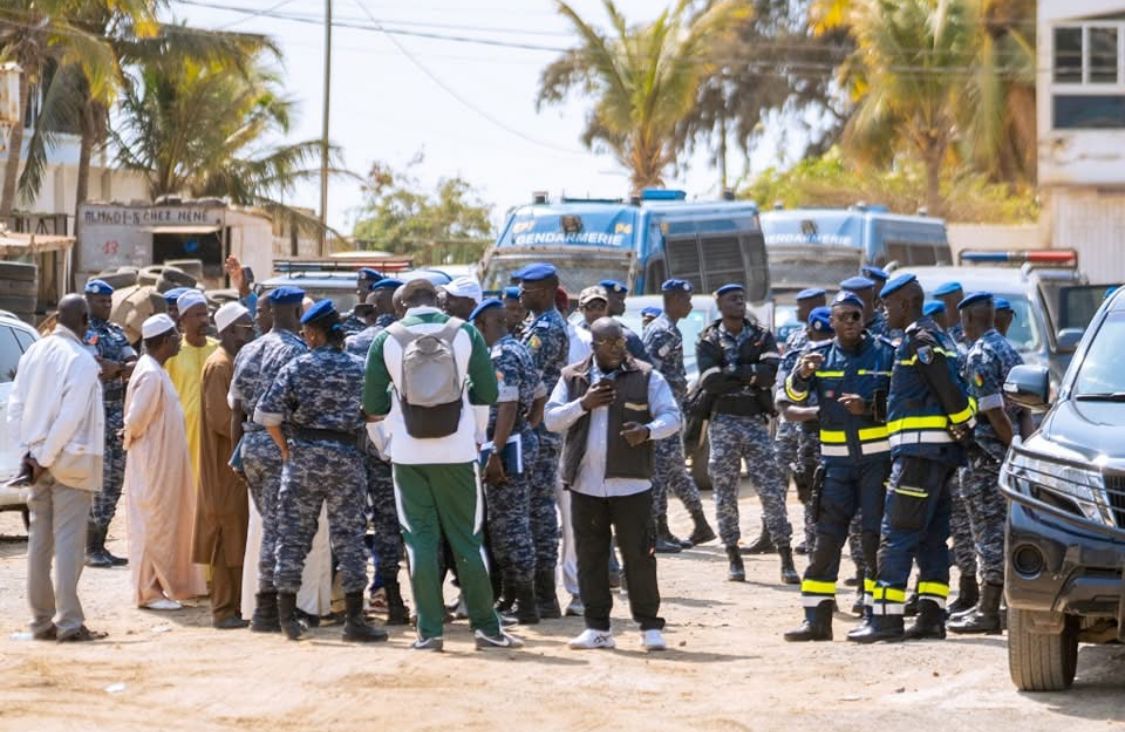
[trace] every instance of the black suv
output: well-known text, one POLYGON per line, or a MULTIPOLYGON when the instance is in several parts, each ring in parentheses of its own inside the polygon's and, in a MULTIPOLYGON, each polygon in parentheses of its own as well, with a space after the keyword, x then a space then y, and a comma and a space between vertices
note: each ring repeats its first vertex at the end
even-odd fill
POLYGON ((1075 678, 1078 642, 1102 643, 1125 640, 1125 366, 1125 287, 1106 298, 1089 325, 1051 404, 1048 371, 1040 366, 1013 367, 1004 388, 1010 398, 1035 410, 1050 408, 1038 431, 1024 442, 1015 441, 1001 470, 1000 485, 1010 502, 1006 536, 1006 593, 1008 609, 1010 677, 1020 690, 1043 691, 1066 689, 1075 678))

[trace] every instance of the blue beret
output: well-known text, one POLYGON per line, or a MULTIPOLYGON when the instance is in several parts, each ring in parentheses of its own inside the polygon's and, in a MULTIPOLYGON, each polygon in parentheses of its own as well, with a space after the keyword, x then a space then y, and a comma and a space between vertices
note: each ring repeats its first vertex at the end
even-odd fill
POLYGON ((503 293, 504 299, 509 300, 519 300, 520 294, 519 287, 515 286, 508 286, 503 289, 503 293))
POLYGON ((84 294, 99 295, 110 295, 114 293, 114 288, 102 280, 98 279, 94 279, 87 282, 84 289, 84 294))
POLYGON ((357 274, 357 278, 362 280, 377 281, 384 277, 381 273, 374 269, 365 267, 360 269, 357 274))
POLYGON ((904 274, 896 277, 885 284, 879 294, 881 298, 885 298, 902 288, 918 280, 914 274, 904 274))
POLYGON ((628 293, 629 289, 625 284, 619 281, 610 279, 603 279, 597 284, 606 289, 607 293, 624 294, 628 293))
POLYGON ((884 270, 878 267, 871 265, 866 265, 860 268, 861 274, 869 279, 878 280, 885 282, 889 279, 889 274, 884 270))
POLYGON ((959 310, 979 304, 984 303, 992 303, 992 294, 988 292, 975 292, 968 295, 958 303, 958 308, 959 310))
POLYGON ((503 307, 502 301, 496 298, 490 298, 484 300, 473 309, 469 317, 470 322, 475 321, 481 314, 490 309, 503 307))
POLYGON ((641 315, 644 316, 659 317, 662 313, 662 309, 658 307, 654 306, 649 306, 642 308, 641 315))
POLYGON ((870 289, 874 287, 875 283, 871 280, 864 277, 857 276, 846 279, 838 284, 843 290, 860 291, 870 289))
POLYGON ((180 296, 190 288, 182 287, 178 287, 167 291, 163 295, 166 302, 170 305, 174 305, 180 296))
POLYGON ((557 270, 553 265, 542 263, 538 263, 530 265, 519 272, 519 278, 524 281, 529 282, 536 282, 548 279, 557 275, 557 270))
POLYGON ((692 287, 689 281, 679 279, 667 279, 661 286, 662 292, 692 292, 692 287))
POLYGON ((336 314, 335 306, 330 299, 323 299, 318 301, 303 314, 300 320, 301 324, 306 324, 312 321, 332 314, 336 314))
POLYGON ((845 306, 854 307, 863 310, 865 306, 862 300, 852 292, 845 290, 840 290, 837 294, 832 303, 832 307, 841 306, 845 306))
POLYGON ((808 323, 815 331, 823 333, 834 333, 830 323, 830 309, 827 307, 819 307, 812 310, 809 315, 808 323))
POLYGON ((1003 311, 1012 311, 1013 309, 1010 302, 1006 299, 1002 297, 994 297, 994 304, 996 312, 1003 311))
POLYGON ((796 296, 796 301, 808 300, 826 296, 826 291, 821 288, 809 288, 799 292, 796 296))
POLYGON ((720 286, 715 292, 715 296, 719 297, 731 292, 738 291, 744 291, 745 287, 741 284, 734 283, 731 283, 720 286))
POLYGON ((962 286, 959 282, 951 281, 938 286, 933 293, 936 296, 941 297, 953 294, 963 290, 962 286))
POLYGON ((405 283, 397 279, 388 277, 377 281, 370 285, 370 289, 371 291, 383 289, 396 289, 405 284, 405 283))
POLYGON ((305 296, 305 292, 300 288, 292 286, 282 286, 275 289, 270 292, 267 299, 273 304, 279 305, 298 304, 302 302, 305 296))
POLYGON ((946 309, 945 304, 941 301, 933 300, 929 300, 924 303, 923 310, 923 314, 927 317, 945 313, 946 309))

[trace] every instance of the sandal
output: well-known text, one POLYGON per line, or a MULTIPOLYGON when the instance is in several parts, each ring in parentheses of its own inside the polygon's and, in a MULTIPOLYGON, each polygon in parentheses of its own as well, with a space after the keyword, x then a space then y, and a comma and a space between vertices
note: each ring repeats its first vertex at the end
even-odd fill
POLYGON ((32 638, 37 641, 52 641, 57 640, 57 627, 52 624, 49 627, 37 632, 33 633, 32 638))
POLYGON ((77 631, 64 636, 60 636, 56 639, 59 643, 70 642, 84 642, 100 640, 105 638, 109 635, 104 632, 92 631, 83 624, 77 631))

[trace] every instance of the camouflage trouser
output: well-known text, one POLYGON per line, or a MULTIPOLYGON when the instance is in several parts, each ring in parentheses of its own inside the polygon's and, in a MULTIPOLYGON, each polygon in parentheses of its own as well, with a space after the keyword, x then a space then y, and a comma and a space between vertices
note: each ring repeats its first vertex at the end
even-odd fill
POLYGON ((559 462, 561 446, 559 436, 546 431, 541 425, 536 431, 538 450, 530 475, 530 527, 535 551, 536 567, 545 571, 549 568, 553 571, 558 561, 559 528, 555 490, 558 480, 559 462))
POLYGON ((374 532, 374 542, 371 549, 376 571, 376 576, 386 581, 397 579, 402 552, 401 528, 398 521, 391 464, 380 459, 374 451, 374 447, 368 445, 368 450, 364 454, 364 462, 366 482, 366 493, 368 513, 374 532))
POLYGON ((673 492, 690 512, 702 510, 702 503, 699 491, 694 481, 687 471, 681 435, 677 434, 654 442, 654 468, 652 485, 653 491, 653 513, 655 520, 666 519, 669 489, 673 492))
POLYGON ((849 553, 855 565, 857 573, 866 572, 863 550, 862 548, 861 511, 857 510, 856 514, 849 525, 848 536, 848 541, 849 553))
POLYGON ((1004 536, 1007 513, 1007 504, 998 487, 1000 463, 985 457, 973 457, 965 474, 961 490, 970 521, 972 534, 980 560, 983 581, 990 584, 1002 584, 1004 577, 1004 536))
POLYGON ((365 476, 361 453, 356 447, 324 440, 313 441, 290 439, 290 460, 284 465, 277 504, 278 534, 275 574, 277 591, 295 593, 299 590, 305 561, 315 536, 322 505, 327 504, 330 542, 334 561, 338 567, 342 590, 345 594, 364 591, 367 583, 364 536, 366 527, 365 502, 365 476))
MULTIPOLYGON (((799 425, 793 425, 795 438, 794 446, 791 461, 804 469, 809 476, 813 475, 820 461, 820 444, 818 431, 802 429, 799 425)), ((816 528, 813 516, 813 508, 812 501, 805 501, 804 506, 804 521, 805 543, 807 553, 811 555, 814 550, 816 541, 816 528)), ((783 453, 779 452, 779 461, 783 453)), ((782 422, 779 427, 786 424, 782 422)))
POLYGON ((708 434, 710 442, 709 471, 715 496, 720 536, 725 546, 737 545, 740 535, 738 501, 740 475, 742 460, 746 460, 751 478, 756 485, 767 528, 778 546, 790 546, 791 528, 785 509, 785 489, 781 471, 777 464, 765 420, 760 417, 746 417, 718 414, 710 421, 708 434))
POLYGON ((274 574, 278 533, 277 504, 282 475, 282 465, 280 452, 273 440, 263 429, 246 432, 242 441, 242 461, 249 492, 262 519, 262 533, 258 572, 259 582, 259 591, 268 592, 275 590, 274 574))
POLYGON ((952 507, 950 527, 953 548, 952 553, 954 561, 962 576, 977 577, 977 563, 972 526, 970 521, 964 487, 969 471, 963 468, 951 474, 949 481, 949 486, 952 499, 952 507))
POLYGON ((102 490, 94 494, 90 512, 90 519, 98 528, 106 529, 113 520, 121 494, 125 465, 125 453, 118 432, 124 427, 124 401, 106 401, 105 406, 105 426, 103 476, 102 490))
POLYGON ((792 465, 799 462, 799 447, 801 432, 800 426, 796 423, 780 419, 777 423, 773 446, 777 462, 782 471, 784 482, 787 490, 792 465))
POLYGON ((529 583, 533 581, 536 567, 536 550, 531 531, 531 474, 526 468, 534 463, 537 450, 537 439, 529 429, 522 433, 522 446, 525 471, 521 474, 508 474, 506 483, 500 484, 485 483, 487 527, 492 552, 502 576, 518 583, 529 583))

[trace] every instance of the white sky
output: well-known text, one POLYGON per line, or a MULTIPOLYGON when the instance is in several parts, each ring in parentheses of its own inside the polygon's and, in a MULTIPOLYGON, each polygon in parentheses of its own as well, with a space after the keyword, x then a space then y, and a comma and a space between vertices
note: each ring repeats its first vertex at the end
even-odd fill
MULTIPOLYGON (((334 27, 330 138, 342 148, 346 167, 365 175, 373 161, 382 160, 399 169, 421 151, 425 162, 413 172, 431 186, 440 178, 460 174, 480 190, 484 201, 494 204, 493 219, 498 225, 507 207, 530 200, 532 190, 612 197, 628 195, 628 176, 611 155, 586 152, 579 140, 587 107, 578 96, 564 107, 549 107, 537 114, 534 104, 541 70, 558 55, 550 51, 501 48, 396 35, 397 42, 442 83, 494 119, 490 120, 468 107, 416 66, 382 32, 334 27)), ((551 0, 333 0, 337 21, 371 23, 363 7, 388 27, 569 48, 576 40, 551 0)), ((320 136, 324 27, 267 17, 268 12, 323 16, 322 0, 198 0, 204 3, 267 11, 259 16, 172 1, 175 17, 196 26, 270 34, 284 51, 287 91, 299 104, 290 140, 314 139, 320 136)), ((358 183, 337 178, 330 186, 329 222, 349 234, 363 197, 358 183)), ((687 189, 690 196, 717 197, 719 175, 698 155, 687 174, 668 185, 687 189)), ((631 23, 653 18, 663 6, 662 0, 616 0, 631 23)), ((585 17, 605 21, 601 0, 573 0, 573 6, 585 17)), ((318 184, 312 181, 297 193, 295 203, 316 209, 319 201, 318 184)), ((744 166, 740 152, 730 152, 730 175, 735 178, 744 166)), ((755 169, 774 162, 756 154, 755 169)))

